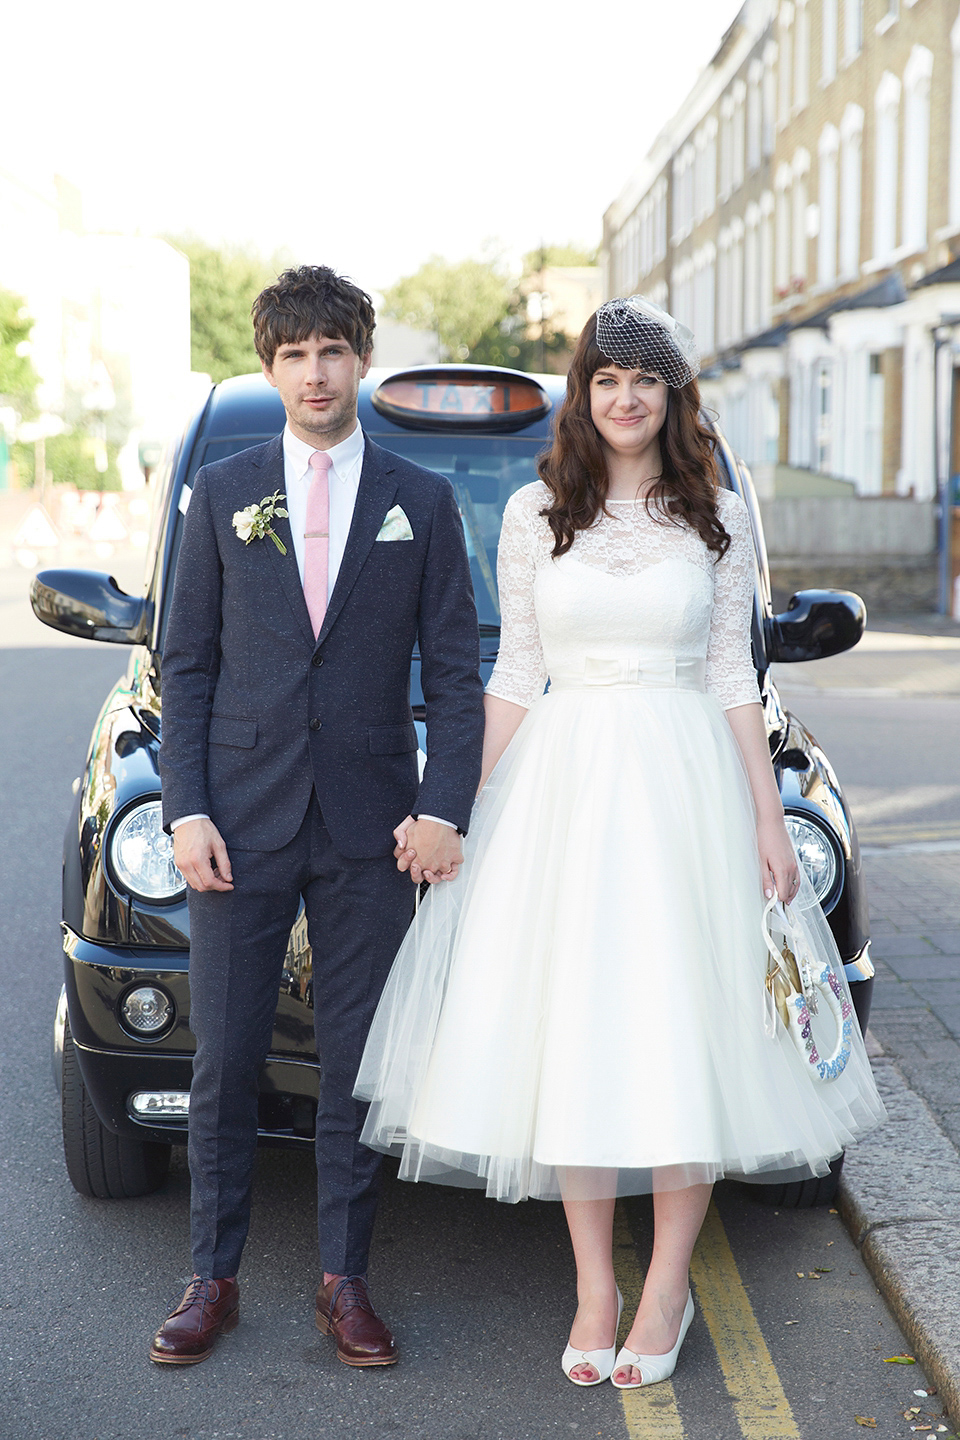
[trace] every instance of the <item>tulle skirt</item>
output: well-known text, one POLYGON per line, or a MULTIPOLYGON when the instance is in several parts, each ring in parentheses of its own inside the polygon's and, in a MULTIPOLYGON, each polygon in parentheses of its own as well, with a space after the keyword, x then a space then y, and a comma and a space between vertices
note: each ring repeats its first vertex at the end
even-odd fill
MULTIPOLYGON (((760 927, 763 905, 752 798, 739 750, 718 702, 699 691, 626 687, 551 691, 531 708, 475 805, 461 876, 429 890, 395 960, 369 1036, 355 1092, 371 1104, 361 1139, 369 1146, 401 1156, 401 1178, 480 1186, 499 1200, 595 1198, 710 1182, 722 1176, 791 1178, 826 1174, 831 1159, 885 1118, 855 1020, 850 1059, 839 1078, 822 1084, 782 1029, 772 1040, 763 1029, 767 953, 760 927)), ((794 910, 815 955, 834 966, 845 994, 849 992, 833 939, 806 879, 794 910)))

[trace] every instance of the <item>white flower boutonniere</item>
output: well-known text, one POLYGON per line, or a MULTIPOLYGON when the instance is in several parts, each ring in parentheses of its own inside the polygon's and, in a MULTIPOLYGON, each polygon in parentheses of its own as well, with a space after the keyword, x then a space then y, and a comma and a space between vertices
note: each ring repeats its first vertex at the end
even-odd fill
POLYGON ((287 549, 270 524, 275 518, 288 517, 288 511, 278 503, 286 498, 280 491, 273 494, 263 498, 259 504, 252 504, 234 513, 232 521, 236 533, 245 544, 249 544, 251 540, 269 536, 282 554, 286 555, 287 549))

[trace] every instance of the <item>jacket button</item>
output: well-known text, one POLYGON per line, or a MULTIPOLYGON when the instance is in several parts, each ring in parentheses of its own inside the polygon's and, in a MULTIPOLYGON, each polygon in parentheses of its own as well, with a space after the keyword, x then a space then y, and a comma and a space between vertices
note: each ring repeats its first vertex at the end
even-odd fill
POLYGON ((321 654, 318 654, 313 657, 312 663, 315 667, 319 667, 323 665, 324 659, 321 654))
POLYGON ((321 722, 319 718, 312 718, 309 723, 309 728, 314 731, 319 731, 321 728, 321 722))

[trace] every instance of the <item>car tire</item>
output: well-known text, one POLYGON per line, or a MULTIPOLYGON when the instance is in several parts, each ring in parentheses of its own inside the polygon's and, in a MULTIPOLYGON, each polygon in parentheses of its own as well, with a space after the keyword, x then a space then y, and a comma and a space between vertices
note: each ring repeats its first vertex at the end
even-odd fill
POLYGON ((830 1170, 827 1175, 802 1181, 775 1184, 749 1184, 744 1187, 760 1204, 785 1209, 803 1209, 829 1205, 836 1199, 844 1158, 843 1154, 830 1163, 830 1170))
POLYGON ((79 1194, 96 1199, 126 1199, 152 1193, 163 1183, 169 1170, 171 1150, 170 1144, 135 1140, 117 1135, 106 1129, 99 1120, 83 1081, 67 1017, 65 1022, 62 1058, 61 1091, 62 1136, 67 1172, 72 1185, 79 1194))

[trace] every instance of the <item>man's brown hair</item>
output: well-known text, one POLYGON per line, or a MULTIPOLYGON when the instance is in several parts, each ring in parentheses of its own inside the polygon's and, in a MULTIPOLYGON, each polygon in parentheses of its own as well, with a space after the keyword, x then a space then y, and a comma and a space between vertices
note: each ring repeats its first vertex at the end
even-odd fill
POLYGON ((268 368, 272 367, 277 350, 282 344, 296 344, 317 335, 345 340, 358 356, 365 357, 372 348, 376 318, 370 297, 349 279, 339 275, 331 267, 304 265, 287 269, 258 295, 252 306, 255 345, 260 359, 268 368))

